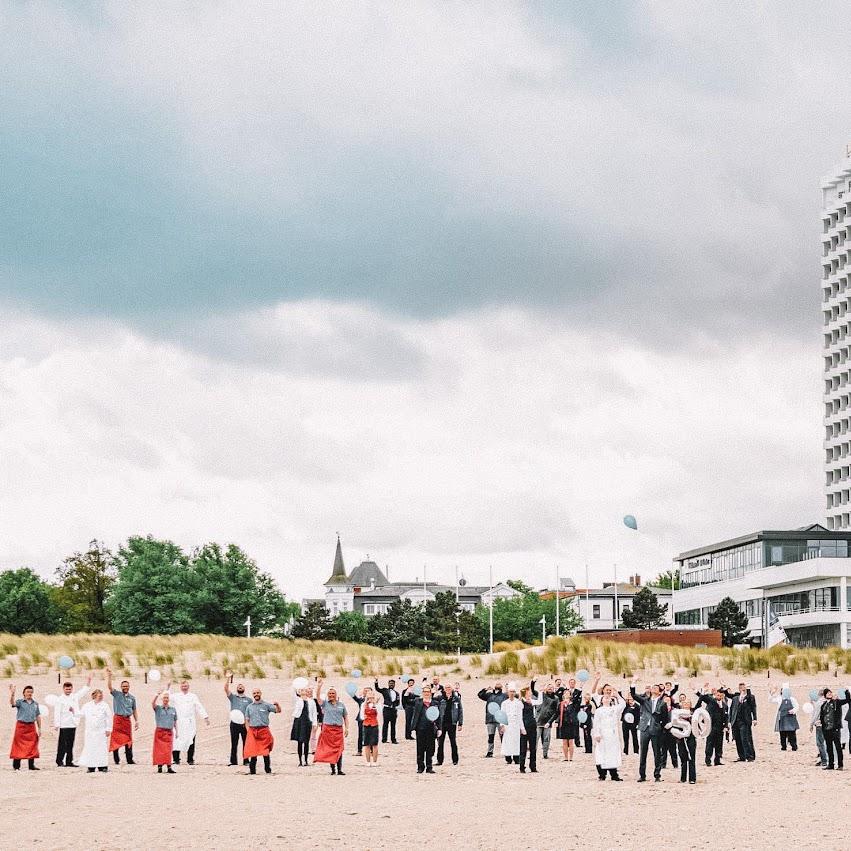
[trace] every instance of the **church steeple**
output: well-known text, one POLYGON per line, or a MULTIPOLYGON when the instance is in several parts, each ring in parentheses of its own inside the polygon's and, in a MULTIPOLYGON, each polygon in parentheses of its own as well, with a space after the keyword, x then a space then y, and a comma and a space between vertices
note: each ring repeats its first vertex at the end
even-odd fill
POLYGON ((348 580, 343 560, 340 538, 338 533, 334 562, 331 577, 324 583, 326 586, 335 585, 346 585, 348 580))

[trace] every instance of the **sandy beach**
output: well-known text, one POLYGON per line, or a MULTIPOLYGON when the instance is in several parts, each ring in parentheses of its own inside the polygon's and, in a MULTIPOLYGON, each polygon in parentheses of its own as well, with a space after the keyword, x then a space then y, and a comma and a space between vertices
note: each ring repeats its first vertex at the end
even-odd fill
MULTIPOLYGON (((734 842, 738 848, 837 848, 839 822, 816 817, 828 803, 833 808, 848 796, 851 772, 827 772, 815 767, 815 741, 802 729, 797 752, 781 752, 773 729, 774 705, 768 702, 768 684, 789 679, 801 704, 820 682, 811 677, 788 678, 775 673, 769 681, 763 673, 749 680, 758 699, 760 718, 756 731, 757 763, 735 763, 734 743, 725 744, 725 766, 704 768, 699 742, 698 784, 679 784, 679 772, 669 767, 662 783, 636 784, 638 758, 631 754, 624 759, 624 783, 598 782, 591 756, 579 751, 573 763, 564 763, 555 741, 548 760, 539 759, 539 774, 523 774, 500 758, 485 759, 484 705, 475 693, 493 678, 461 680, 466 722, 459 739, 460 765, 436 767, 436 776, 416 775, 414 746, 400 735, 398 745, 382 745, 378 767, 368 768, 356 754, 356 725, 352 722, 346 746, 345 777, 331 777, 327 765, 298 768, 295 745, 289 741, 291 699, 288 680, 245 681, 247 686, 261 685, 266 699, 280 699, 285 712, 271 724, 276 739, 272 775, 249 776, 244 767, 229 767, 228 705, 220 682, 194 679, 192 686, 211 715, 211 727, 199 726, 195 767, 180 765, 176 776, 158 775, 151 764, 152 713, 149 705, 155 687, 135 680, 133 690, 140 702, 141 727, 135 746, 137 765, 112 767, 107 774, 87 774, 84 769, 60 769, 55 766, 56 733, 49 726, 41 742, 40 772, 14 771, 4 758, 2 773, 5 802, 2 818, 3 848, 31 844, 51 848, 223 847, 246 843, 258 848, 301 847, 386 848, 425 841, 475 848, 514 845, 521 847, 607 849, 659 841, 682 848, 707 848, 734 842)), ((28 678, 40 697, 57 692, 55 676, 28 678)), ((0 745, 7 756, 14 716, 8 707, 0 745)), ((726 682, 732 689, 741 677, 730 674, 726 682)), ((346 679, 331 679, 341 691, 346 679)), ((82 730, 77 735, 77 752, 82 745, 82 730)))

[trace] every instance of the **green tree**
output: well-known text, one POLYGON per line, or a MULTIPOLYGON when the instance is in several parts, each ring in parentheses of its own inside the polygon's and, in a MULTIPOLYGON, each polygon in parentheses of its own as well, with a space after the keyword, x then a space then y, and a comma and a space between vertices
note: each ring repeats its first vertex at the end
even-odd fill
POLYGON ((680 572, 678 568, 677 570, 669 570, 659 574, 651 584, 656 587, 671 590, 679 590, 680 586, 680 572))
POLYGON ((109 623, 106 611, 106 601, 116 579, 112 552, 103 544, 93 539, 86 552, 70 555, 56 571, 58 585, 53 592, 54 599, 61 612, 63 631, 100 633, 108 631, 109 623))
POLYGON ((722 632, 722 646, 729 647, 743 642, 748 634, 748 617, 734 600, 728 596, 720 601, 714 611, 709 614, 707 626, 711 629, 717 629, 722 632))
POLYGON ((312 640, 325 640, 334 638, 333 624, 324 603, 320 601, 314 601, 309 604, 296 619, 291 632, 291 637, 312 640))
POLYGON ((336 640, 351 643, 367 643, 369 624, 367 618, 359 612, 344 611, 337 614, 332 623, 333 634, 336 640))
POLYGON ((368 642, 378 647, 405 649, 426 647, 428 640, 428 629, 424 605, 413 605, 410 600, 396 600, 390 604, 386 613, 373 616, 368 619, 368 642))
POLYGON ((219 544, 209 543, 195 552, 191 561, 191 567, 194 572, 197 590, 195 594, 195 619, 203 632, 234 636, 245 635, 245 620, 250 616, 254 633, 259 634, 283 625, 291 617, 299 612, 298 604, 288 602, 270 575, 260 571, 255 563, 236 545, 230 544, 223 551, 219 544))
POLYGON ((176 544, 147 537, 132 537, 120 549, 115 559, 117 581, 107 605, 113 632, 125 634, 160 634, 167 635, 198 632, 202 626, 196 616, 198 583, 196 573, 190 568, 188 558, 176 544))
MULTIPOLYGON (((546 616, 547 635, 554 634, 555 628, 556 598, 544 599, 529 587, 511 580, 506 583, 517 590, 524 589, 519 596, 509 599, 498 599, 493 602, 494 641, 521 641, 528 644, 539 643, 542 635, 541 618, 546 616)), ((582 619, 569 600, 562 599, 558 601, 561 634, 566 635, 576 631, 582 624, 582 619)), ((477 607, 476 614, 481 626, 482 634, 486 635, 488 631, 489 609, 485 604, 477 607)))
POLYGON ((624 609, 621 618, 622 627, 634 629, 654 629, 670 625, 664 618, 667 612, 665 604, 660 604, 657 597, 649 587, 645 586, 633 597, 633 605, 624 609))
POLYGON ((21 568, 17 570, 8 570, 0 573, 0 632, 19 634, 34 632, 55 633, 60 625, 60 613, 52 599, 49 585, 42 580, 29 568, 21 568))

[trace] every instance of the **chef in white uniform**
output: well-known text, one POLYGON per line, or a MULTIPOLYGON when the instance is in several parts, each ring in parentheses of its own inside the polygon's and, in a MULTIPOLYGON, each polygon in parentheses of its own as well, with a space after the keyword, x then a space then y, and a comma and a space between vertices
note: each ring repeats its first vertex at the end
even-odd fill
POLYGON ((190 691, 189 682, 184 680, 180 684, 178 691, 173 691, 169 682, 167 689, 169 693, 171 706, 175 708, 177 715, 177 727, 178 733, 174 740, 173 763, 180 764, 180 751, 187 751, 187 765, 194 765, 195 745, 195 740, 197 732, 197 718, 198 714, 209 727, 209 715, 195 693, 190 691))

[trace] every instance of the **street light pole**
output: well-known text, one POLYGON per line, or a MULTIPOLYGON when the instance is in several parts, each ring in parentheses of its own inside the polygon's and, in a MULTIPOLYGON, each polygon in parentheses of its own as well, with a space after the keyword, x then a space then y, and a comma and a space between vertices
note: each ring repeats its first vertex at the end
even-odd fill
POLYGON ((489 653, 493 655, 493 587, 492 564, 489 567, 489 581, 490 585, 489 600, 489 653))
POLYGON ((556 625, 555 630, 557 638, 560 635, 560 575, 559 566, 557 563, 556 568, 556 608, 555 619, 556 625))
POLYGON ((544 614, 541 619, 540 622, 542 626, 542 646, 545 646, 546 642, 546 615, 544 614))
POLYGON ((618 592, 617 569, 617 565, 615 562, 614 567, 614 627, 617 631, 619 622, 618 599, 618 592))

